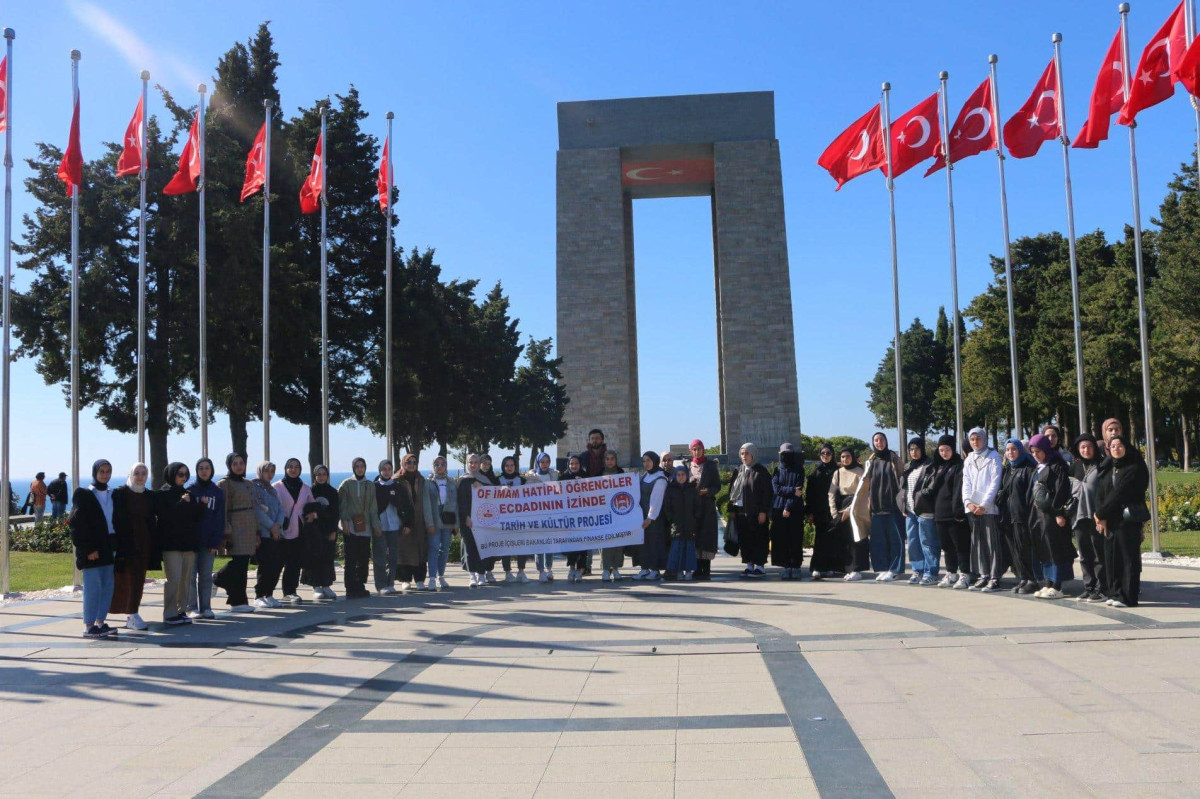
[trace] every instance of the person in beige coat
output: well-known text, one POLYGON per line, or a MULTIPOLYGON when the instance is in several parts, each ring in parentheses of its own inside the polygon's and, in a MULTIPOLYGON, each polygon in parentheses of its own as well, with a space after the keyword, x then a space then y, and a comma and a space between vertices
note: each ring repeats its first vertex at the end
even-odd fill
POLYGON ((344 581, 347 599, 365 598, 371 594, 366 588, 371 552, 371 538, 382 536, 377 503, 375 484, 366 479, 366 460, 358 456, 352 463, 353 476, 343 481, 338 490, 339 513, 343 532, 345 563, 344 581))
POLYGON ((857 581, 862 579, 862 572, 869 569, 869 542, 866 536, 856 534, 856 529, 865 532, 869 527, 869 519, 862 519, 865 503, 860 500, 856 503, 856 498, 860 497, 864 471, 852 449, 846 448, 839 453, 840 466, 831 479, 828 495, 831 516, 844 550, 846 566, 844 580, 857 581))
POLYGON ((224 495, 225 531, 225 549, 231 560, 213 578, 213 584, 227 592, 227 602, 233 612, 254 612, 247 595, 247 574, 250 560, 256 553, 259 543, 257 506, 252 485, 245 479, 246 461, 244 456, 238 453, 232 453, 226 457, 227 475, 216 484, 224 495))

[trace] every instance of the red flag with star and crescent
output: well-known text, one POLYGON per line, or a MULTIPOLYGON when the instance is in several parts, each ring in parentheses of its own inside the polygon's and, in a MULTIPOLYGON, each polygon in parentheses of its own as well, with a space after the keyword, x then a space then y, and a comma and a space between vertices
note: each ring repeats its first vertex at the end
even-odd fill
POLYGON ((1181 3, 1147 45, 1143 52, 1137 68, 1131 79, 1129 95, 1117 118, 1120 124, 1129 125, 1140 111, 1162 102, 1171 97, 1178 79, 1173 73, 1172 67, 1180 63, 1187 48, 1187 40, 1184 4, 1181 3))
POLYGON ((390 147, 390 135, 384 142, 377 178, 377 187, 378 201, 380 206, 381 212, 386 212, 390 202, 389 191, 390 147))
POLYGON ((1120 110, 1124 103, 1124 82, 1127 71, 1122 44, 1121 31, 1118 30, 1107 52, 1097 77, 1089 103, 1089 115, 1082 128, 1071 145, 1075 148, 1097 148, 1100 142, 1108 138, 1112 115, 1120 110))
POLYGON ((80 102, 78 89, 76 89, 74 99, 74 106, 69 135, 68 145, 64 153, 57 171, 57 177, 65 183, 67 188, 67 196, 73 196, 75 191, 82 183, 82 174, 83 162, 80 138, 80 102))
MULTIPOLYGON (((993 114, 991 79, 985 79, 966 101, 949 133, 949 162, 954 163, 960 160, 998 147, 998 139, 993 114)), ((939 140, 935 154, 936 160, 924 176, 928 176, 941 169, 946 165, 946 158, 939 140)))
POLYGON ((1173 71, 1173 77, 1186 88, 1191 95, 1200 97, 1200 36, 1196 36, 1173 71))
POLYGON ((143 149, 141 139, 141 133, 143 121, 143 100, 139 98, 138 104, 126 130, 123 141, 123 149, 117 164, 117 176, 125 176, 140 173, 143 156, 143 149))
MULTIPOLYGON (((897 177, 922 162, 934 156, 940 139, 940 128, 938 110, 938 95, 935 93, 906 113, 894 120, 890 128, 893 177, 897 177)), ((886 174, 886 163, 881 169, 886 174)))
POLYGON ((0 61, 0 133, 3 133, 7 128, 7 108, 8 82, 7 57, 5 56, 0 61))
POLYGON ((303 185, 300 192, 300 205, 302 214, 308 214, 316 212, 319 208, 322 191, 324 165, 323 160, 323 137, 319 136, 312 159, 310 173, 303 185))
POLYGON ((1015 158, 1026 158, 1036 154, 1044 142, 1058 138, 1061 131, 1058 110, 1058 80, 1056 64, 1052 58, 1027 101, 1003 127, 1003 135, 1008 152, 1015 158))
POLYGON ((828 171, 838 184, 838 191, 848 181, 886 164, 880 107, 877 103, 871 110, 857 120, 834 140, 819 157, 817 163, 828 171))
POLYGON ((243 202, 265 185, 265 155, 264 151, 266 130, 265 122, 260 128, 247 159, 245 177, 240 199, 243 202))
POLYGON ((167 195, 176 195, 188 193, 196 190, 201 171, 198 122, 199 123, 198 113, 191 127, 188 138, 183 148, 176 173, 164 188, 163 193, 167 195))

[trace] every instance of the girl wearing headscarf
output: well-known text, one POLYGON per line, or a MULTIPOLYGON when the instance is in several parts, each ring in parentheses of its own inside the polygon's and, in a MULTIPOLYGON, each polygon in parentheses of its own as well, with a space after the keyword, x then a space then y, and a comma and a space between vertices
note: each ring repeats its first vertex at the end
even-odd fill
POLYGON ((489 480, 491 485, 498 485, 499 476, 493 471, 493 461, 491 456, 487 453, 480 454, 480 472, 489 480))
POLYGON ((695 483, 691 482, 688 468, 683 465, 675 466, 673 477, 664 494, 663 515, 671 539, 666 568, 666 578, 690 580, 696 567, 695 538, 701 516, 699 495, 695 483))
POLYGON ((1086 602, 1104 602, 1107 598, 1108 590, 1104 565, 1104 536, 1098 531, 1095 521, 1097 484, 1099 477, 1099 467, 1102 461, 1096 439, 1087 433, 1077 436, 1072 446, 1074 458, 1069 467, 1074 510, 1069 519, 1072 523, 1084 585, 1084 589, 1077 599, 1086 602))
POLYGON ((369 598, 370 594, 366 587, 371 556, 371 540, 382 536, 375 485, 366 479, 366 460, 360 456, 352 460, 352 476, 343 481, 338 489, 339 516, 343 532, 344 557, 345 561, 344 578, 347 599, 369 598))
POLYGON ((144 630, 148 627, 139 613, 147 571, 160 569, 161 553, 157 545, 155 507, 147 490, 148 470, 145 464, 137 463, 131 468, 125 485, 113 490, 113 525, 121 545, 117 548, 125 553, 125 558, 118 558, 115 564, 114 590, 109 612, 127 614, 126 629, 144 630))
POLYGON ((1146 496, 1150 473, 1140 451, 1122 434, 1113 436, 1109 442, 1109 454, 1096 483, 1096 506, 1095 519, 1098 528, 1105 536, 1105 570, 1111 595, 1106 604, 1117 608, 1137 606, 1140 592, 1141 550, 1144 524, 1150 517, 1146 496))
POLYGON ((957 449, 955 437, 946 433, 938 439, 938 450, 939 462, 935 468, 934 520, 940 544, 944 552, 946 572, 937 586, 967 589, 972 579, 970 560, 970 530, 962 497, 963 460, 957 449))
POLYGON ((962 498, 967 511, 972 533, 971 544, 971 570, 980 576, 969 589, 994 591, 1000 587, 1000 581, 1007 568, 1003 537, 999 527, 996 501, 1002 481, 1003 467, 1000 454, 987 445, 987 433, 981 426, 969 430, 968 441, 972 450, 965 460, 963 470, 962 498))
POLYGON ((865 491, 868 495, 870 518, 869 548, 872 567, 876 573, 876 581, 891 582, 904 571, 904 521, 897 500, 902 482, 903 466, 899 455, 891 450, 885 433, 877 432, 872 437, 872 451, 865 465, 865 491))
MULTIPOLYGON (((602 582, 619 581, 622 577, 619 570, 624 566, 624 546, 614 546, 601 549, 602 582)), ((619 466, 619 457, 616 450, 606 448, 603 455, 604 468, 601 475, 608 475, 624 473, 624 469, 619 466)))
POLYGON ((668 530, 661 517, 668 480, 660 467, 660 456, 655 451, 646 451, 642 457, 644 472, 639 482, 641 507, 643 512, 643 542, 638 551, 641 571, 632 578, 638 580, 659 580, 667 566, 668 530))
POLYGON ((410 520, 402 530, 399 542, 397 565, 397 578, 403 590, 406 585, 411 589, 423 589, 429 556, 429 540, 436 531, 435 506, 432 502, 424 477, 418 472, 418 456, 409 452, 402 458, 403 471, 398 482, 402 496, 410 508, 410 520))
POLYGON ((112 471, 109 461, 101 459, 94 462, 92 469, 92 481, 90 486, 77 488, 73 493, 68 521, 75 554, 75 567, 81 571, 83 593, 82 616, 85 638, 94 639, 117 636, 117 631, 105 623, 114 589, 114 563, 117 557, 126 557, 113 525, 113 499, 108 484, 112 471))
MULTIPOLYGON (((589 550, 578 550, 565 553, 568 570, 568 582, 581 582, 589 554, 589 550)), ((559 480, 571 480, 582 479, 587 476, 583 470, 580 456, 572 455, 568 460, 568 468, 564 471, 559 473, 559 480)))
POLYGON ((247 575, 250 559, 257 551, 259 545, 257 504, 251 483, 245 479, 246 460, 244 455, 232 453, 226 457, 227 475, 217 483, 224 495, 224 543, 231 560, 213 577, 213 584, 227 592, 227 603, 235 613, 254 612, 247 595, 247 575))
POLYGON ((179 462, 173 462, 164 469, 163 484, 154 497, 156 509, 158 542, 165 579, 163 599, 163 622, 168 625, 189 624, 189 585, 194 570, 198 525, 206 508, 184 488, 190 475, 187 465, 179 462))
POLYGON ((1019 581, 1012 591, 1019 594, 1033 594, 1040 588, 1037 577, 1040 572, 1040 565, 1035 569, 1037 561, 1031 529, 1030 517, 1032 512, 1032 488, 1036 475, 1036 461, 1026 451, 1018 438, 1008 438, 1005 448, 1005 466, 997 502, 1000 512, 1000 524, 1008 546, 1012 568, 1019 581))
MULTIPOLYGON (((546 452, 540 452, 535 459, 533 468, 526 473, 525 478, 527 482, 552 482, 559 480, 559 472, 551 467, 551 456, 546 452)), ((554 553, 536 554, 535 562, 539 572, 539 582, 554 582, 553 569, 554 553)))
POLYGON ((283 601, 296 605, 302 601, 298 593, 302 566, 304 561, 304 526, 313 524, 317 517, 315 511, 306 509, 314 500, 310 487, 301 480, 302 462, 294 456, 285 462, 284 477, 273 485, 284 515, 280 544, 283 565, 282 578, 283 601))
POLYGON ((834 459, 835 454, 830 444, 822 444, 818 451, 818 463, 806 480, 805 508, 814 528, 814 542, 810 565, 810 577, 815 580, 830 576, 842 576, 845 568, 845 547, 838 537, 834 520, 829 507, 828 496, 831 484, 838 467, 834 459))
POLYGON ((1056 450, 1065 463, 1069 468, 1073 462, 1073 458, 1072 453, 1067 450, 1066 443, 1063 439, 1061 429, 1056 424, 1046 424, 1042 429, 1042 434, 1046 436, 1049 441, 1051 447, 1056 450))
POLYGON ((771 478, 773 496, 770 533, 772 564, 782 568, 782 579, 800 579, 803 560, 804 530, 804 466, 803 453, 797 451, 791 443, 784 442, 779 448, 779 463, 771 478))
POLYGON ((311 487, 312 503, 304 508, 305 513, 316 512, 316 522, 303 528, 302 536, 305 558, 301 574, 303 584, 311 586, 313 600, 337 600, 337 595, 331 588, 336 579, 335 564, 337 532, 340 516, 338 491, 329 483, 330 475, 327 465, 318 465, 312 471, 313 483, 311 487))
POLYGON ((721 488, 721 480, 719 468, 716 462, 706 456, 703 442, 698 438, 692 440, 689 447, 691 458, 689 464, 689 477, 696 486, 700 501, 700 519, 696 538, 697 566, 694 575, 694 579, 706 581, 711 579, 711 561, 717 556, 719 532, 718 515, 715 499, 721 488))
MULTIPOLYGON (((864 470, 852 449, 844 448, 839 454, 839 466, 831 480, 827 496, 827 502, 834 525, 833 534, 836 540, 840 541, 842 566, 836 571, 845 571, 844 581, 857 581, 862 579, 862 572, 869 569, 869 541, 865 539, 855 542, 853 528, 853 506, 862 482, 864 470)), ((815 573, 813 579, 821 579, 815 573)), ((823 569, 819 575, 827 574, 823 569)))
MULTIPOLYGON (((379 524, 382 534, 371 539, 371 552, 375 587, 379 595, 386 596, 396 594, 395 584, 398 570, 400 539, 403 530, 407 529, 411 535, 412 507, 411 497, 405 496, 394 477, 394 468, 391 459, 383 459, 378 464, 378 475, 374 482, 376 501, 379 512, 379 524)), ((401 591, 408 592, 410 580, 402 580, 401 591)))
POLYGON ((257 555, 258 567, 255 589, 256 597, 254 604, 255 608, 277 608, 283 605, 273 594, 285 564, 283 545, 283 525, 286 519, 281 503, 272 483, 276 470, 275 464, 263 460, 256 469, 256 478, 251 484, 255 499, 260 545, 257 555))
POLYGON ((452 536, 458 525, 457 500, 457 488, 456 481, 448 476, 446 457, 439 455, 433 460, 433 470, 426 482, 432 508, 435 515, 435 532, 428 540, 428 590, 434 591, 451 587, 445 578, 445 573, 452 536))
POLYGON ((1042 565, 1044 587, 1033 595, 1045 599, 1063 598, 1062 583, 1071 579, 1073 563, 1076 555, 1067 518, 1071 492, 1067 467, 1046 436, 1039 434, 1030 439, 1029 450, 1038 464, 1037 476, 1032 493, 1034 508, 1031 518, 1035 548, 1042 565))
POLYGON ((764 566, 767 560, 769 542, 767 522, 773 501, 770 476, 765 466, 758 462, 756 445, 748 442, 743 444, 739 450, 741 465, 736 469, 731 478, 729 498, 729 517, 736 533, 742 561, 747 565, 741 576, 748 577, 758 577, 765 576, 764 566))
POLYGON ((490 486, 495 484, 481 470, 482 456, 473 453, 468 456, 466 463, 466 473, 459 478, 457 486, 459 515, 462 523, 461 528, 463 559, 470 576, 469 588, 484 587, 488 582, 486 575, 494 565, 494 558, 481 558, 472 529, 473 523, 471 518, 475 484, 490 486))
POLYGON ((214 559, 222 546, 225 533, 225 500, 224 493, 213 480, 215 469, 211 459, 203 457, 195 463, 195 478, 187 487, 187 491, 198 508, 199 517, 194 562, 195 578, 189 581, 189 618, 215 619, 211 604, 214 559))
POLYGON ((913 573, 908 583, 925 586, 937 585, 940 557, 940 546, 935 523, 936 479, 936 464, 925 454, 925 440, 921 437, 913 437, 908 443, 909 462, 902 476, 900 505, 905 519, 905 528, 909 558, 913 573))
MULTIPOLYGON (((525 484, 527 480, 519 474, 515 457, 510 455, 503 458, 501 464, 501 473, 499 479, 499 485, 509 487, 517 487, 525 484)), ((514 575, 512 571, 512 556, 502 556, 502 566, 504 570, 506 582, 516 581, 522 583, 527 583, 528 579, 525 573, 525 567, 531 556, 525 555, 517 555, 518 574, 514 575)))

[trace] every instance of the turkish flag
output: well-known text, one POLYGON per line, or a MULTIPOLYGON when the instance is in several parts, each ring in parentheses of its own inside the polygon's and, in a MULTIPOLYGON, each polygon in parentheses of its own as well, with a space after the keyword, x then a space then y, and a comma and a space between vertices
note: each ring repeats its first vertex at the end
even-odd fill
POLYGON ((247 159, 244 183, 241 193, 241 201, 243 202, 265 185, 266 158, 264 153, 266 130, 266 122, 260 128, 247 159))
POLYGON ((1139 111, 1165 101, 1174 94, 1174 86, 1178 79, 1172 72, 1172 66, 1177 65, 1182 61, 1187 45, 1184 4, 1181 3, 1147 45, 1131 81, 1129 95, 1118 117, 1119 124, 1128 125, 1134 121, 1139 111))
MULTIPOLYGON (((998 147, 998 139, 993 117, 992 93, 990 79, 985 79, 966 101, 949 133, 949 162, 954 163, 960 160, 998 147)), ((940 140, 935 151, 936 161, 924 175, 927 176, 943 168, 947 164, 940 140)))
POLYGON ((67 185, 67 196, 73 196, 74 192, 82 183, 82 175, 83 161, 80 140, 80 101, 78 91, 76 88, 68 145, 60 163, 56 176, 67 185))
POLYGON ((828 171, 838 184, 838 191, 849 180, 883 166, 886 162, 879 105, 873 108, 847 128, 829 145, 816 162, 828 171))
MULTIPOLYGON (((934 156, 940 137, 940 130, 938 110, 938 95, 935 93, 905 114, 893 121, 890 131, 893 177, 897 177, 918 164, 934 156)), ((886 174, 886 163, 881 169, 886 174)))
POLYGON ((378 200, 381 211, 386 212, 390 199, 389 192, 390 152, 390 136, 384 143, 377 178, 377 186, 378 200))
POLYGON ((323 137, 319 136, 312 159, 310 173, 302 186, 300 193, 300 206, 303 214, 310 214, 318 210, 322 193, 322 187, 324 166, 323 161, 323 137))
POLYGON ((143 120, 143 102, 140 97, 132 118, 127 127, 123 141, 123 149, 117 163, 117 176, 123 176, 140 173, 143 154, 143 146, 141 140, 141 135, 143 120))
POLYGON ((196 190, 201 171, 199 136, 199 116, 197 113, 180 157, 177 172, 163 189, 163 193, 167 195, 177 195, 191 192, 196 190))
MULTIPOLYGON (((1194 96, 1200 96, 1200 43, 1200 36, 1197 36, 1193 41, 1173 71, 1173 78, 1184 85, 1188 92, 1194 96)), ((0 125, 0 132, 4 127, 0 125)), ((0 64, 0 69, 4 68, 0 64)))
POLYGON ((1120 30, 1118 30, 1102 64, 1094 86, 1089 105, 1089 115, 1082 128, 1072 144, 1076 148, 1096 148, 1100 142, 1107 139, 1112 115, 1121 109, 1124 102, 1124 81, 1127 71, 1125 63, 1120 30))
POLYGON ((1061 132, 1059 116, 1058 79, 1055 61, 1052 59, 1026 102, 1011 119, 1006 122, 1003 128, 1003 136, 1009 153, 1016 158, 1026 158, 1036 154, 1043 142, 1058 138, 1061 132))
POLYGON ((7 56, 0 60, 0 133, 4 132, 7 128, 7 110, 8 84, 7 56))

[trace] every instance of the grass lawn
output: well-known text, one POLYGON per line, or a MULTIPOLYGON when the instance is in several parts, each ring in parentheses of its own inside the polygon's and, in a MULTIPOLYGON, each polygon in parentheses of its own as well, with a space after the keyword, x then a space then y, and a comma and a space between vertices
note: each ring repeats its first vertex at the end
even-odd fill
POLYGON ((1178 486, 1194 484, 1200 481, 1200 472, 1191 472, 1187 473, 1175 471, 1167 472, 1160 471, 1157 475, 1158 482, 1160 486, 1178 486))
MULTIPOLYGON (((63 587, 73 583, 74 557, 71 553, 45 553, 11 552, 10 557, 10 590, 14 592, 24 592, 63 587)), ((164 575, 160 570, 147 573, 147 578, 162 579, 164 575)), ((216 567, 220 568, 228 559, 219 556, 216 567)))

